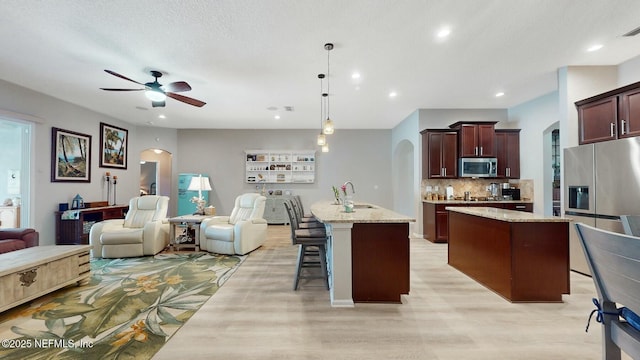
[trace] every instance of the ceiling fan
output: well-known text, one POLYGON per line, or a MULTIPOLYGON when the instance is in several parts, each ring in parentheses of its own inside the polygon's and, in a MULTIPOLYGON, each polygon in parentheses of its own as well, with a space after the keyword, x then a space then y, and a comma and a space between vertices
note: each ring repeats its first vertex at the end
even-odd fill
POLYGON ((104 71, 115 76, 132 82, 144 86, 144 88, 136 89, 102 88, 102 90, 111 91, 145 91, 145 95, 152 101, 152 107, 164 107, 166 96, 194 106, 201 107, 205 105, 205 102, 192 98, 177 94, 177 92, 183 92, 191 90, 191 86, 186 82, 182 81, 174 82, 164 85, 160 84, 158 80, 162 75, 161 71, 151 70, 150 73, 155 79, 153 82, 141 83, 126 77, 113 71, 104 69, 104 71))

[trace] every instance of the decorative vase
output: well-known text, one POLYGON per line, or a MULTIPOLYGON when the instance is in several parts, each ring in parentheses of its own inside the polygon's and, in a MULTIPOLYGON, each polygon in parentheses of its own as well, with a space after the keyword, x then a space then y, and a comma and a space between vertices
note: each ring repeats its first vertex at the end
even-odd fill
POLYGON ((343 201, 344 209, 346 213, 349 213, 353 212, 354 204, 352 196, 345 196, 343 201))

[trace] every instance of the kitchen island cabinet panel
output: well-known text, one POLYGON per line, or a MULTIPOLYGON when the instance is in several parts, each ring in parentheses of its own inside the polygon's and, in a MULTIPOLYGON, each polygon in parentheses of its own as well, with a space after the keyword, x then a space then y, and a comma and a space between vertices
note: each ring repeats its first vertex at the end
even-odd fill
POLYGON ((428 240, 435 243, 447 243, 449 235, 449 213, 445 208, 450 206, 473 207, 490 207, 529 212, 533 212, 533 202, 503 201, 425 201, 423 204, 423 237, 428 240))
POLYGON ((560 218, 545 218, 534 215, 525 215, 521 212, 488 208, 479 208, 475 210, 450 207, 448 259, 449 264, 511 302, 562 302, 562 294, 570 294, 569 269, 569 220, 560 218))
POLYGON ((384 224, 370 223, 354 223, 352 230, 352 293, 354 302, 377 302, 400 303, 402 294, 408 294, 410 286, 409 265, 409 223, 384 224))

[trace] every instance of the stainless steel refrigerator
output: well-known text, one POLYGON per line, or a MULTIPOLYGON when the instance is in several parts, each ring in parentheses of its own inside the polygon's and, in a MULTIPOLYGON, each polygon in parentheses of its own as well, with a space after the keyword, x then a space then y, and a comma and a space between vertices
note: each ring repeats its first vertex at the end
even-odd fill
MULTIPOLYGON (((583 145, 564 150, 564 183, 565 197, 564 206, 565 216, 572 218, 576 221, 607 230, 624 233, 619 216, 629 214, 640 214, 640 137, 636 137, 583 145)), ((570 233, 570 265, 573 270, 584 273, 589 274, 588 266, 573 226, 570 233)))

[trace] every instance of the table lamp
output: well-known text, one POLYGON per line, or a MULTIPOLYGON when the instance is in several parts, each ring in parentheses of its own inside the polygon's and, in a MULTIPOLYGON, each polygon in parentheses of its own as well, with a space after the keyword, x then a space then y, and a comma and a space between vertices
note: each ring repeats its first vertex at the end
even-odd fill
POLYGON ((196 203, 196 211, 193 215, 204 215, 205 202, 202 195, 202 191, 211 191, 212 189, 210 185, 209 178, 206 176, 199 175, 198 177, 194 177, 192 178, 187 190, 192 191, 198 190, 198 197, 193 197, 191 201, 196 203))

